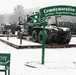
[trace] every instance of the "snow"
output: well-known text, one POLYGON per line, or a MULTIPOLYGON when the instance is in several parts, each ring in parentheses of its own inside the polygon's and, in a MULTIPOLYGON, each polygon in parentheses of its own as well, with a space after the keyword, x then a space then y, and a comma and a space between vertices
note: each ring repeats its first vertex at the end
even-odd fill
POLYGON ((42 45, 38 43, 36 43, 29 41, 29 42, 28 44, 28 40, 22 40, 22 44, 20 44, 20 39, 17 39, 17 37, 14 37, 10 38, 10 36, 8 41, 7 38, 8 37, 0 37, 0 39, 2 39, 6 41, 10 42, 19 46, 20 45, 27 45, 25 46, 32 45, 42 45))
POLYGON ((71 40, 69 44, 76 44, 76 37, 72 37, 74 38, 71 38, 71 40))
MULTIPOLYGON (((72 47, 74 48, 46 48, 45 51, 45 62, 43 66, 41 63, 42 54, 42 50, 41 48, 33 49, 16 49, 10 46, 5 44, 5 43, 0 42, 0 53, 10 53, 11 55, 11 59, 10 68, 11 72, 10 75, 76 75, 76 48, 72 47), (26 66, 26 64, 31 65, 37 67, 35 68, 26 66)), ((13 43, 18 43, 19 46, 19 44, 18 40, 14 39, 14 37, 11 38, 10 37, 8 41, 15 42, 13 43), (11 40, 12 39, 14 40, 11 40)), ((75 43, 75 38, 76 37, 72 38, 71 43, 75 43)), ((4 75, 3 71, 2 74, 0 71, 0 75, 4 75)), ((8 39, 6 38, 5 38, 6 40, 8 39)), ((27 44, 29 43, 24 43, 27 44)), ((1 36, 0 38, 2 38, 1 36)))
POLYGON ((58 27, 64 30, 65 31, 70 31, 70 29, 65 27, 61 28, 63 27, 58 27))
MULTIPOLYGON (((16 45, 20 46, 21 45, 26 46, 30 45, 28 46, 33 45, 41 45, 41 44, 29 41, 28 43, 28 39, 26 40, 22 40, 22 44, 20 44, 20 39, 17 39, 17 37, 14 37, 10 38, 10 36, 8 41, 7 38, 8 37, 0 37, 0 39, 2 39, 6 41, 10 42, 16 45)), ((76 44, 76 37, 72 37, 69 44, 76 44)))

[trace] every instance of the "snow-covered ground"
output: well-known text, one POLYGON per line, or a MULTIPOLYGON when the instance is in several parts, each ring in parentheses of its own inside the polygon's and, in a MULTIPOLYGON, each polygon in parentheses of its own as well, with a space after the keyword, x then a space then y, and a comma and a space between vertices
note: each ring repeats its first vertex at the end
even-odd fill
MULTIPOLYGON (((9 75, 76 75, 76 48, 51 48, 47 49, 46 47, 45 51, 45 62, 43 66, 41 63, 42 54, 42 50, 41 48, 35 49, 16 49, 10 46, 5 44, 5 43, 0 42, 0 53, 10 53, 11 55, 11 62, 10 66, 11 74, 9 75), (37 68, 34 68, 26 66, 26 64, 35 66, 37 68)), ((10 41, 16 42, 17 41, 13 39, 13 40, 10 41)), ((4 75, 4 73, 0 73, 0 75, 4 75)), ((76 39, 72 38, 74 42, 76 41, 74 40, 76 39)), ((18 44, 18 41, 17 42, 18 44)))
POLYGON ((10 36, 8 41, 7 38, 8 37, 0 37, 0 39, 3 39, 4 40, 12 43, 19 46, 20 45, 24 45, 22 46, 26 45, 26 46, 30 45, 28 46, 33 45, 40 45, 42 44, 31 42, 30 40, 28 43, 28 40, 22 40, 22 44, 20 44, 20 39, 17 39, 17 37, 13 37, 11 38, 10 36))
MULTIPOLYGON (((0 39, 3 39, 4 40, 12 43, 19 46, 20 45, 26 46, 25 45, 27 46, 30 45, 28 46, 33 45, 41 45, 41 44, 29 41, 28 43, 28 40, 22 40, 22 44, 20 44, 20 39, 17 39, 17 37, 13 37, 11 38, 10 36, 8 41, 7 38, 8 37, 0 37, 0 39)), ((76 44, 76 37, 72 37, 69 44, 76 44)))
POLYGON ((69 44, 76 44, 76 37, 72 37, 69 44))

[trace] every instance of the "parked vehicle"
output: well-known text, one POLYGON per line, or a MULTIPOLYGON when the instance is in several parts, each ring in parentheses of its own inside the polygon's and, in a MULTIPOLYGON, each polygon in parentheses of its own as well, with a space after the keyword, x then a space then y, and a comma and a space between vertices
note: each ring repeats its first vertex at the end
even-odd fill
MULTIPOLYGON (((68 44, 70 42, 71 36, 71 32, 69 28, 61 27, 57 27, 57 24, 56 26, 57 22, 56 24, 49 24, 49 26, 46 22, 45 30, 46 38, 45 43, 50 43, 55 42, 59 44, 68 44)), ((42 27, 43 24, 34 25, 36 24, 30 24, 24 23, 26 24, 21 23, 21 25, 24 25, 25 29, 24 27, 24 31, 20 31, 22 32, 22 38, 25 36, 32 36, 32 40, 33 42, 37 42, 42 43, 43 29, 43 25, 42 27)), ((18 36, 20 37, 19 33, 18 36)), ((56 19, 56 21, 57 21, 57 20, 56 19)))
POLYGON ((7 34, 8 31, 10 31, 10 33, 15 34, 16 29, 16 25, 12 24, 3 24, 5 25, 1 26, 1 33, 3 34, 7 34))

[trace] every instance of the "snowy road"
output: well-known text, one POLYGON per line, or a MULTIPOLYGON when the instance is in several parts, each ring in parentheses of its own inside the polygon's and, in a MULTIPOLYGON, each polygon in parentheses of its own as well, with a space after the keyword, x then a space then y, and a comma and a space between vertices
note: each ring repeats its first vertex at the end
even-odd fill
MULTIPOLYGON (((56 48, 52 49, 54 48, 47 49, 46 47, 45 52, 45 63, 42 67, 41 63, 39 66, 41 67, 39 68, 33 68, 25 66, 26 62, 30 62, 35 61, 33 62, 38 61, 40 64, 41 62, 41 60, 42 54, 41 56, 42 52, 42 49, 38 48, 40 49, 18 49, 20 50, 10 47, 10 46, 5 44, 5 43, 0 42, 0 53, 10 53, 11 55, 11 64, 10 68, 11 70, 11 74, 9 75, 76 75, 76 68, 74 62, 76 62, 76 48, 60 48, 54 49, 56 48), (49 64, 46 63, 48 62, 49 64), (49 66, 48 68, 46 67, 49 66)), ((73 38, 73 43, 75 42, 75 38, 73 38)), ((5 75, 1 73, 0 73, 0 75, 5 75)), ((37 66, 39 64, 34 64, 37 66)), ((14 42, 16 41, 14 40, 13 40, 14 42)))

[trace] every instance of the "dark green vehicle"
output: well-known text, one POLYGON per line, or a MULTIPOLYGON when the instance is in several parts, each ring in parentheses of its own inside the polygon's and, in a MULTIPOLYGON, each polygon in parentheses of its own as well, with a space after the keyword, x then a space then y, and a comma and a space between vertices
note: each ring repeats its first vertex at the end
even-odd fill
MULTIPOLYGON (((55 42, 59 44, 68 44, 70 42, 71 36, 71 32, 69 28, 62 27, 58 27, 53 25, 47 25, 45 28, 46 39, 45 43, 49 44, 50 43, 55 42)), ((25 29, 24 30, 23 32, 22 30, 22 38, 24 38, 24 36, 31 36, 32 37, 32 41, 35 42, 43 43, 42 42, 42 37, 43 33, 42 35, 43 30, 43 26, 41 25, 34 25, 30 24, 32 25, 26 25, 25 29)), ((20 39, 20 35, 18 32, 18 36, 20 39)))
MULTIPOLYGON (((68 44, 70 41, 71 37, 71 33, 69 28, 65 28, 53 26, 52 25, 48 25, 45 27, 46 31, 45 29, 46 39, 46 43, 50 43, 55 42, 59 44, 68 44)), ((43 27, 34 27, 32 30, 32 41, 42 43, 42 35, 43 27)))
MULTIPOLYGON (((58 43, 59 44, 68 44, 70 42, 71 38, 71 32, 69 28, 63 27, 58 27, 57 25, 57 19, 55 19, 56 22, 53 24, 52 22, 50 25, 49 21, 50 23, 50 17, 46 20, 48 20, 46 23, 45 30, 46 38, 45 43, 49 43, 47 44, 54 42, 58 43)), ((23 23, 19 22, 22 24, 19 24, 24 26, 24 27, 23 31, 21 28, 22 35, 22 38, 24 38, 24 36, 31 36, 32 37, 32 41, 35 42, 37 42, 42 43, 42 39, 43 33, 42 35, 43 31, 43 24, 39 24, 37 25, 33 24, 23 23)), ((18 37, 20 37, 19 33, 18 32, 18 37)))
POLYGON ((3 26, 1 31, 3 35, 4 34, 7 34, 8 31, 10 31, 10 33, 15 34, 16 29, 16 25, 14 24, 4 24, 4 26, 3 26))

